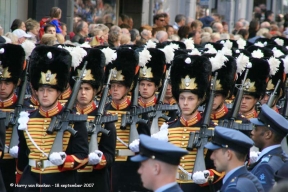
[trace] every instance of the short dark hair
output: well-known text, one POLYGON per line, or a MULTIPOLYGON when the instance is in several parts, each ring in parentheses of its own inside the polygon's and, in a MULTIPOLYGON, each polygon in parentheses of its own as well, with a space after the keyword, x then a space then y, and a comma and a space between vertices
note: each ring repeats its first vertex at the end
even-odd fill
POLYGON ((155 25, 155 21, 158 20, 160 20, 158 19, 165 16, 161 13, 159 14, 157 14, 153 16, 153 22, 155 25))
POLYGON ((56 30, 56 26, 53 25, 48 23, 48 25, 47 23, 44 27, 44 31, 46 34, 49 27, 54 27, 56 30))

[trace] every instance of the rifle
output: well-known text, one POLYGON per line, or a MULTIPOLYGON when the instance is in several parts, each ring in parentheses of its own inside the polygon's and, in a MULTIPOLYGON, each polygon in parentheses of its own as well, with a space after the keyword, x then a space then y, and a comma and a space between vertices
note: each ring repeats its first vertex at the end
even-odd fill
POLYGON ((286 79, 285 93, 285 102, 282 116, 286 119, 288 119, 288 90, 287 81, 286 79))
POLYGON ((14 110, 14 112, 8 112, 6 118, 6 127, 10 126, 8 125, 13 125, 11 138, 9 146, 9 150, 13 147, 18 145, 19 140, 18 135, 18 125, 19 127, 18 119, 20 115, 20 113, 23 109, 24 100, 25 98, 25 94, 28 82, 28 67, 29 63, 28 60, 26 61, 27 65, 26 68, 23 74, 24 75, 20 91, 19 90, 19 95, 16 106, 14 110))
POLYGON ((138 108, 138 103, 139 85, 139 81, 137 81, 136 87, 135 87, 133 92, 132 99, 133 99, 130 111, 125 114, 122 114, 121 117, 121 124, 120 128, 123 130, 124 129, 126 129, 127 124, 130 125, 129 144, 133 142, 135 140, 139 138, 139 137, 136 124, 141 123, 147 124, 149 120, 145 120, 138 117, 140 115, 144 113, 148 113, 153 111, 153 107, 152 106, 145 108, 138 108))
POLYGON ((111 69, 109 73, 108 79, 105 87, 102 93, 101 99, 97 110, 96 117, 95 115, 94 121, 89 122, 89 125, 88 134, 91 135, 89 145, 89 153, 93 152, 96 150, 98 150, 98 146, 97 137, 98 133, 100 132, 106 135, 109 135, 110 131, 102 127, 103 124, 111 122, 115 122, 118 120, 118 116, 116 115, 107 116, 103 116, 104 112, 104 109, 106 102, 108 94, 111 77, 112 73, 113 73, 113 69, 111 69))
POLYGON ((172 66, 173 65, 171 65, 165 78, 161 94, 158 100, 156 106, 155 104, 153 118, 151 125, 150 130, 151 135, 158 132, 159 130, 158 119, 161 118, 162 118, 167 121, 170 119, 163 111, 174 111, 178 110, 178 106, 176 105, 165 105, 163 101, 164 101, 164 99, 168 85, 170 78, 170 74, 172 66))
POLYGON ((52 117, 50 124, 46 132, 49 134, 53 134, 54 130, 55 131, 57 132, 56 137, 54 141, 49 155, 50 155, 54 152, 62 152, 63 150, 63 136, 65 131, 66 131, 70 132, 72 136, 75 136, 78 132, 71 128, 70 123, 77 122, 83 122, 87 121, 87 115, 79 115, 73 114, 71 113, 76 99, 82 82, 82 80, 85 76, 86 68, 88 62, 86 60, 79 76, 77 78, 76 76, 76 81, 72 91, 72 94, 65 106, 63 113, 59 115, 52 117))
POLYGON ((276 98, 276 96, 277 90, 280 84, 281 80, 279 79, 277 82, 277 83, 273 91, 270 96, 268 101, 267 104, 269 107, 273 107, 274 102, 276 98))
POLYGON ((204 159, 204 146, 208 141, 208 137, 213 136, 214 132, 213 131, 208 129, 210 122, 210 117, 214 100, 215 90, 218 73, 216 72, 211 82, 211 84, 210 95, 209 100, 205 109, 204 119, 199 132, 195 132, 195 134, 190 134, 190 135, 187 148, 188 150, 190 149, 197 148, 197 152, 193 170, 193 174, 197 171, 201 171, 206 170, 206 167, 204 159), (195 136, 194 139, 190 137, 195 136))

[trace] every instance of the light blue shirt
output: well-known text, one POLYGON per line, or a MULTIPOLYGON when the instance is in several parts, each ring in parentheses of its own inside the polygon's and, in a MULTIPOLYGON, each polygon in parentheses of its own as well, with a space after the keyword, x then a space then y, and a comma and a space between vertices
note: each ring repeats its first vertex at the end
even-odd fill
POLYGON ((177 185, 177 183, 175 182, 171 183, 165 185, 161 187, 154 191, 157 192, 161 192, 175 185, 177 185))
POLYGON ((227 173, 226 174, 224 178, 223 179, 223 185, 231 175, 239 169, 245 166, 243 165, 244 166, 240 166, 231 170, 227 173))
POLYGON ((276 148, 281 147, 281 145, 279 144, 275 145, 273 145, 263 149, 259 155, 257 159, 257 161, 264 155, 271 151, 272 150, 276 148))

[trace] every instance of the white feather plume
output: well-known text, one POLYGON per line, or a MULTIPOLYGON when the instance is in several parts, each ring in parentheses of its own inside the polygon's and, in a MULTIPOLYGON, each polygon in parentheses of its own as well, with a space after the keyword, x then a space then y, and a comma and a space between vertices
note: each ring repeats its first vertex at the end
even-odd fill
POLYGON ((145 46, 145 48, 156 48, 156 43, 151 40, 148 40, 145 46))
POLYGON ((263 52, 259 49, 255 50, 254 50, 251 54, 253 58, 260 58, 264 57, 264 56, 263 52))
POLYGON ((179 45, 174 43, 171 43, 170 45, 173 49, 178 50, 179 49, 179 45))
POLYGON ((84 43, 79 46, 82 48, 91 48, 91 44, 90 46, 89 42, 85 41, 84 43))
POLYGON ((274 57, 278 58, 279 57, 283 56, 284 54, 284 53, 275 47, 272 49, 274 57))
POLYGON ((151 56, 150 52, 146 49, 143 49, 139 54, 139 65, 140 67, 144 67, 148 61, 150 61, 152 56, 151 56))
POLYGON ((284 69, 286 75, 288 72, 288 56, 287 56, 283 59, 282 60, 284 64, 284 69))
POLYGON ((23 48, 25 52, 25 59, 29 59, 29 57, 36 46, 35 45, 32 41, 29 40, 25 40, 21 45, 23 48))
POLYGON ((166 64, 167 62, 168 64, 173 60, 174 56, 174 52, 175 50, 171 47, 173 46, 168 45, 166 46, 162 49, 159 49, 164 52, 166 60, 166 64))
POLYGON ((100 50, 104 53, 106 59, 105 63, 106 65, 115 60, 116 58, 117 60, 117 55, 116 51, 111 49, 112 48, 106 47, 108 48, 104 48, 100 50))
POLYGON ((265 46, 262 42, 258 42, 253 45, 260 47, 264 47, 265 46))
POLYGON ((186 44, 186 49, 194 49, 195 48, 194 44, 194 40, 191 38, 186 39, 184 41, 185 46, 186 44))
POLYGON ((242 53, 240 53, 240 54, 236 60, 237 66, 237 73, 242 74, 242 73, 245 69, 247 65, 249 62, 249 57, 248 57, 242 53))
POLYGON ((227 47, 224 46, 221 51, 224 55, 232 56, 232 50, 227 48, 227 47))
POLYGON ((224 47, 225 47, 229 49, 232 49, 233 44, 230 40, 226 40, 224 44, 223 43, 224 47))
POLYGON ((241 38, 240 37, 237 41, 238 47, 240 49, 244 49, 246 45, 246 41, 241 38))
POLYGON ((277 38, 274 40, 278 45, 283 46, 284 44, 284 40, 279 38, 277 38))
POLYGON ((281 62, 280 63, 279 59, 277 59, 274 57, 270 57, 268 61, 268 62, 270 66, 270 73, 268 74, 273 75, 275 75, 279 68, 279 66, 281 62))
POLYGON ((66 46, 63 48, 70 52, 70 54, 72 57, 72 67, 74 67, 74 69, 79 66, 79 65, 82 61, 82 60, 87 54, 87 53, 83 48, 76 46, 78 47, 68 47, 66 46))
POLYGON ((213 45, 209 44, 206 44, 205 47, 206 48, 209 50, 205 51, 205 53, 212 54, 217 54, 217 50, 215 49, 213 45))
POLYGON ((220 51, 218 51, 215 57, 213 57, 209 58, 210 61, 212 65, 212 70, 213 72, 221 68, 225 65, 225 61, 228 61, 228 58, 220 51))
POLYGON ((188 55, 197 55, 201 56, 201 51, 200 53, 198 49, 194 49, 190 52, 188 52, 188 55))

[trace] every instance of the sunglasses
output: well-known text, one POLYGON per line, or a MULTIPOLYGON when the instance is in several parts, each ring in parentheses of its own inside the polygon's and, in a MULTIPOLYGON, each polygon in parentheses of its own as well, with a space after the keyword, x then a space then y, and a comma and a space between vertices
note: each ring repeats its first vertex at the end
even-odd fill
POLYGON ((162 19, 158 19, 162 22, 164 22, 166 20, 162 19))

